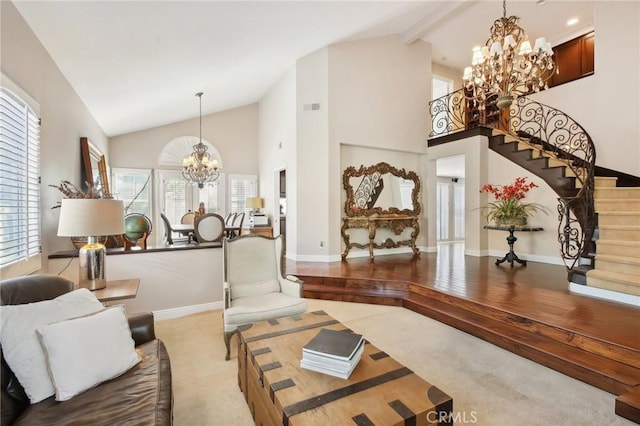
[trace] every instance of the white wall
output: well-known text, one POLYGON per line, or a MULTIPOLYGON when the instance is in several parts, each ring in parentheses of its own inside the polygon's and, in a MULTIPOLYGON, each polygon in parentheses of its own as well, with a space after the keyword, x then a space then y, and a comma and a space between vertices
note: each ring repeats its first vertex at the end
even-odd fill
MULTIPOLYGON (((214 146, 219 153, 223 161, 224 168, 222 172, 229 174, 257 174, 258 168, 258 103, 202 116, 202 137, 214 146)), ((160 167, 158 163, 160 154, 165 145, 174 139, 183 136, 199 137, 199 118, 195 118, 149 129, 113 137, 109 141, 109 167, 156 169, 160 167)), ((194 109, 197 105, 197 101, 194 96, 194 109)))
POLYGON ((70 240, 56 237, 59 214, 59 210, 50 210, 62 197, 62 193, 47 185, 59 184, 62 179, 81 185, 80 137, 88 137, 91 142, 107 155, 108 161, 107 137, 35 35, 18 12, 12 2, 2 0, 0 4, 1 24, 1 71, 40 104, 41 128, 41 174, 42 178, 41 193, 42 225, 43 267, 46 273, 47 255, 55 251, 72 248, 70 240))
MULTIPOLYGON (((336 44, 329 47, 329 161, 330 173, 328 183, 331 209, 326 220, 329 224, 329 257, 335 260, 342 250, 340 231, 343 208, 343 198, 342 175, 344 162, 340 158, 342 144, 420 154, 425 152, 428 129, 428 102, 431 92, 431 49, 428 43, 419 41, 408 46, 402 43, 397 35, 336 44)), ((364 162, 353 159, 358 166, 364 162)))
POLYGON ((295 248, 297 243, 296 232, 295 208, 296 178, 296 150, 297 146, 296 123, 296 69, 293 65, 269 91, 259 103, 259 141, 258 150, 260 194, 264 199, 265 203, 263 211, 270 216, 274 230, 274 235, 279 235, 279 205, 275 203, 276 193, 279 189, 279 183, 274 180, 278 171, 286 168, 288 202, 287 217, 286 247, 295 248))
POLYGON ((287 256, 297 260, 328 261, 330 235, 329 220, 331 209, 330 199, 329 140, 329 113, 331 106, 329 101, 328 56, 328 49, 323 48, 297 61, 296 102, 297 144, 296 153, 297 187, 294 192, 287 187, 287 197, 295 196, 287 203, 290 210, 295 203, 297 240, 295 248, 287 246, 287 256), (320 107, 314 111, 309 106, 316 103, 320 107))
POLYGON ((610 1, 595 2, 595 70, 593 75, 542 92, 532 97, 540 102, 561 110, 578 122, 591 136, 596 147, 597 156, 596 163, 600 166, 640 176, 640 34, 640 2, 610 1))
MULTIPOLYGON (((111 302, 124 304, 128 313, 162 311, 165 315, 172 312, 178 316, 193 312, 199 306, 205 309, 221 309, 223 301, 223 261, 222 248, 207 248, 209 249, 181 250, 114 255, 107 255, 105 263, 106 280, 115 280, 137 278, 141 280, 136 298, 111 302)), ((57 274, 64 269, 60 275, 77 283, 79 272, 78 261, 75 257, 69 265, 69 258, 49 259, 50 271, 57 274)))

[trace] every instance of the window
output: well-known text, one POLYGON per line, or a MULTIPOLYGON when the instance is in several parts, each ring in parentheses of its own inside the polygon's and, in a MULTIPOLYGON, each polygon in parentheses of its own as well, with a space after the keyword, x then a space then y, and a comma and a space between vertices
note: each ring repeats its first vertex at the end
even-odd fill
POLYGON ((26 274, 41 268, 41 224, 40 201, 40 135, 39 106, 3 75, 3 86, 0 90, 0 267, 3 277, 12 277, 26 274))
POLYGON ((245 204, 247 198, 258 197, 258 192, 257 188, 258 184, 256 175, 230 175, 230 213, 239 213, 244 212, 248 214, 251 212, 252 208, 247 208, 245 204))
POLYGON ((181 172, 173 171, 158 171, 159 189, 159 207, 161 212, 165 214, 171 223, 179 223, 183 215, 189 211, 197 211, 200 202, 203 202, 207 213, 213 213, 224 214, 224 194, 225 176, 221 173, 217 180, 212 183, 208 184, 202 189, 192 185, 183 178, 181 172))
POLYGON ((432 78, 432 100, 434 100, 444 96, 453 92, 453 81, 442 77, 434 76, 432 78))
POLYGON ((136 213, 140 213, 152 219, 152 193, 151 170, 143 169, 135 169, 113 168, 111 180, 112 182, 112 193, 115 198, 123 201, 125 206, 125 214, 136 213))

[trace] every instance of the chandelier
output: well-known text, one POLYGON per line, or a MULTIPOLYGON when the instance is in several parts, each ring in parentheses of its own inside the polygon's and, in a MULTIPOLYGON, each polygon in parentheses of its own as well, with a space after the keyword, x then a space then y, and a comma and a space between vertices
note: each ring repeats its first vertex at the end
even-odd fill
POLYGON ((518 24, 520 18, 516 16, 506 17, 506 0, 503 0, 503 17, 495 21, 490 31, 490 37, 482 48, 478 47, 474 48, 471 66, 464 68, 463 80, 466 96, 479 104, 480 108, 484 109, 488 97, 497 97, 497 106, 501 109, 509 107, 514 99, 520 96, 548 88, 546 82, 552 76, 555 66, 552 56, 554 51, 544 37, 536 39, 533 49, 524 31, 518 24))
POLYGON ((202 141, 202 98, 203 92, 198 92, 195 96, 199 97, 200 103, 200 134, 199 143, 193 146, 194 152, 184 157, 182 161, 183 168, 182 175, 186 180, 193 184, 197 184, 198 188, 202 189, 205 184, 215 181, 219 176, 218 164, 217 160, 211 158, 210 154, 207 152, 208 148, 202 141))

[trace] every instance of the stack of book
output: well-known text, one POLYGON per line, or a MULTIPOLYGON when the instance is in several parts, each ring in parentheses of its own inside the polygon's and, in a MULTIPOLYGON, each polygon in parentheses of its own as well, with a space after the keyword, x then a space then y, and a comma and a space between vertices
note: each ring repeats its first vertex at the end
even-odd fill
POLYGON ((303 347, 302 352, 302 359, 299 365, 303 368, 326 374, 345 379, 347 379, 355 368, 362 355, 364 348, 364 340, 362 335, 344 331, 325 329, 321 329, 316 336, 303 347))

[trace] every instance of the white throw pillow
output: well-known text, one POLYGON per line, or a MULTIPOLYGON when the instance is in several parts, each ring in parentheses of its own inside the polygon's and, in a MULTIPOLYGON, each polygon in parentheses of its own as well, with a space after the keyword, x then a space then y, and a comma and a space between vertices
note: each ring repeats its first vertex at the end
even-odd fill
POLYGON ((55 389, 56 401, 65 401, 107 380, 120 376, 141 360, 135 349, 135 345, 123 306, 116 306, 87 316, 68 320, 44 326, 38 329, 55 389))
POLYGON ((92 313, 105 308, 88 289, 79 289, 60 296, 54 299, 29 304, 0 306, 0 340, 5 359, 24 389, 32 404, 47 398, 55 394, 55 390, 49 375, 43 349, 36 333, 37 329, 47 324, 92 313))

